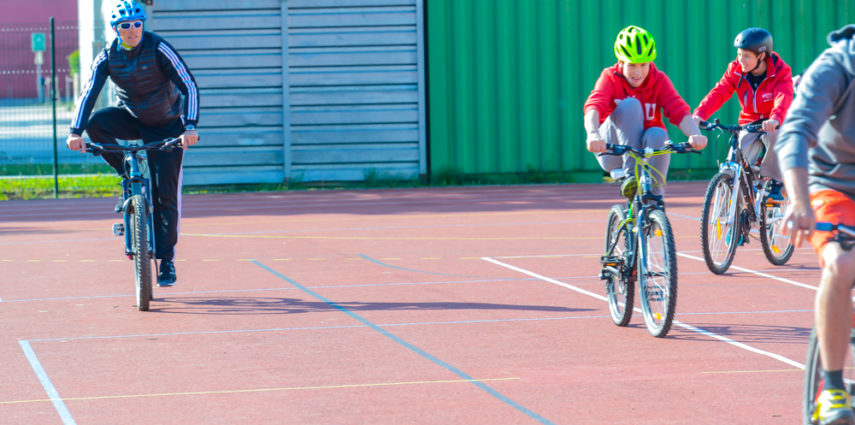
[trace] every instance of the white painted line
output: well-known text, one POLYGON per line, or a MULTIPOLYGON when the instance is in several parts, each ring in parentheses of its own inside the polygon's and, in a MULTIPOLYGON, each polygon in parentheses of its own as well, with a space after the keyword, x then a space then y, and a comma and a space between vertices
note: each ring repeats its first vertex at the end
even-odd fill
POLYGON ((556 285, 561 286, 603 301, 608 302, 608 300, 605 296, 591 292, 573 285, 567 284, 551 278, 526 270, 500 261, 490 257, 482 257, 483 260, 493 263, 502 267, 510 269, 518 272, 556 285))
MULTIPOLYGON (((784 278, 776 276, 770 274, 749 269, 733 265, 731 265, 730 269, 733 269, 757 275, 763 277, 775 280, 792 285, 800 287, 814 290, 818 290, 818 287, 806 284, 789 279, 784 278)), ((682 257, 691 259, 696 260, 702 262, 706 262, 703 258, 682 253, 678 251, 677 255, 682 257)))
MULTIPOLYGON (((804 369, 804 365, 800 363, 774 353, 759 349, 712 332, 702 329, 674 320, 673 324, 688 330, 722 341, 739 348, 777 360, 792 366, 804 369)), ((489 257, 482 257, 482 259, 495 264, 547 282, 573 290, 580 293, 607 302, 609 301, 606 297, 547 277, 494 259, 489 257)), ((639 308, 632 309, 637 312, 642 312, 639 308)))
POLYGON ((40 363, 35 353, 26 339, 19 342, 30 364, 59 415, 65 425, 76 425, 76 423, 67 407, 55 388, 46 372, 40 363))

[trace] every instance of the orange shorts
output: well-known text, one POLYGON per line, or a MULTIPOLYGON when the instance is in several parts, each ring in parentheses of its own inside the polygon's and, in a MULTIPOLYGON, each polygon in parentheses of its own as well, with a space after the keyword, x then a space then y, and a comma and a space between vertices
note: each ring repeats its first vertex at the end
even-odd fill
MULTIPOLYGON (((815 213, 817 222, 830 222, 836 224, 843 224, 852 225, 855 220, 855 201, 842 193, 832 190, 824 190, 810 194, 811 204, 815 213)), ((833 236, 832 232, 815 231, 810 238, 810 242, 820 259, 820 263, 823 264, 821 252, 824 246, 833 236)))

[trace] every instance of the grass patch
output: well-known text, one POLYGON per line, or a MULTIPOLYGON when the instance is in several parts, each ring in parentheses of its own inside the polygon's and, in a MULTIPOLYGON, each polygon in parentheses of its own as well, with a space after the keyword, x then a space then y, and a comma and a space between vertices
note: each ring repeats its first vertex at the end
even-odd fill
MULTIPOLYGON (((118 196, 120 192, 120 180, 113 174, 97 174, 84 176, 60 176, 58 180, 59 198, 65 198, 118 196)), ((53 176, 43 177, 0 178, 0 200, 9 200, 20 199, 24 200, 35 199, 45 199, 54 197, 55 182, 53 176)))
MULTIPOLYGON (((521 173, 499 173, 465 174, 451 170, 446 170, 433 174, 429 179, 424 177, 405 179, 381 176, 376 173, 366 172, 365 180, 350 182, 304 182, 295 180, 285 183, 233 184, 198 186, 183 186, 182 194, 213 194, 247 192, 271 192, 313 190, 434 187, 453 186, 492 185, 549 184, 584 183, 599 183, 605 181, 601 171, 566 172, 543 172, 532 170, 521 173)), ((98 197, 111 197, 120 195, 120 181, 111 170, 107 172, 89 175, 71 175, 59 177, 59 198, 98 197)), ((27 177, 0 177, 0 200, 54 199, 54 180, 52 176, 29 176, 27 177)), ((669 180, 709 180, 715 173, 717 169, 683 169, 669 172, 669 180)))
MULTIPOLYGON (((54 173, 52 164, 6 164, 0 163, 0 176, 48 176, 52 178, 54 173)), ((58 167, 58 175, 97 174, 108 174, 114 171, 108 164, 60 164, 58 167)))

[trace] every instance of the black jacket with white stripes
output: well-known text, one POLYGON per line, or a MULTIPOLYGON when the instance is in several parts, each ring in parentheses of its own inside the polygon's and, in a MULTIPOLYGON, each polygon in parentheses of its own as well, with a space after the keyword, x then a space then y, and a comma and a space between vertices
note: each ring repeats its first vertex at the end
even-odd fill
POLYGON ((86 127, 96 100, 108 76, 116 86, 118 106, 126 109, 144 125, 155 126, 163 126, 181 117, 185 125, 191 124, 195 126, 198 121, 199 94, 196 83, 186 64, 172 46, 155 33, 144 32, 141 42, 131 50, 121 48, 117 38, 95 58, 92 65, 92 75, 84 87, 71 123, 71 134, 81 134, 86 127))

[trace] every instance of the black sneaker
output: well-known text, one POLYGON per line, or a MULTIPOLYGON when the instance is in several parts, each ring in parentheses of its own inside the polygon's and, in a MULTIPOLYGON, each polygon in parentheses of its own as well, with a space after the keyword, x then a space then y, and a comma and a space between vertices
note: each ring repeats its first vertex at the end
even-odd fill
POLYGON ((772 179, 769 179, 769 191, 767 197, 767 201, 771 201, 774 203, 782 203, 784 200, 784 198, 781 191, 783 187, 782 183, 772 179))
POLYGON ((175 285, 177 279, 174 265, 172 260, 161 260, 160 264, 159 273, 157 278, 157 282, 159 287, 167 287, 175 285))

